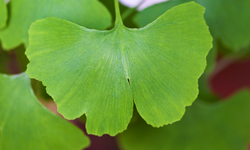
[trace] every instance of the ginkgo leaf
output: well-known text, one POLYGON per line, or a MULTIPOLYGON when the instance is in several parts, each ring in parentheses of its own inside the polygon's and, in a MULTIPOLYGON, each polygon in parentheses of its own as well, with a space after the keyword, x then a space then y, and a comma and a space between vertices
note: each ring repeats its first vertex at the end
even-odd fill
POLYGON ((107 134, 114 135, 125 130, 132 116, 133 106, 134 102, 141 116, 151 125, 158 127, 180 120, 184 113, 185 107, 191 105, 196 98, 198 93, 198 79, 204 70, 206 63, 206 56, 209 50, 212 46, 212 39, 205 22, 203 18, 204 8, 196 3, 192 2, 176 7, 168 11, 157 20, 145 28, 137 29, 130 29, 123 26, 120 16, 118 2, 116 1, 116 14, 117 18, 115 28, 109 31, 104 31, 90 30, 65 20, 54 18, 48 18, 37 21, 31 25, 29 32, 30 38, 30 44, 26 52, 27 57, 30 61, 27 72, 30 77, 40 80, 47 87, 47 91, 54 99, 58 107, 58 111, 67 119, 75 119, 85 113, 87 117, 87 121, 86 125, 88 133, 98 135, 107 134))
POLYGON ((0 141, 0 149, 3 150, 71 150, 81 150, 89 145, 89 141, 87 137, 83 134, 81 130, 77 128, 70 123, 60 117, 55 115, 50 112, 39 103, 34 94, 31 88, 30 84, 30 80, 27 74, 25 73, 17 75, 9 76, 0 74, 0 141))
MULTIPOLYGON (((210 29, 211 33, 216 41, 220 40, 223 44, 225 46, 233 51, 238 51, 242 48, 247 47, 250 43, 250 32, 249 28, 250 24, 250 0, 244 0, 240 1, 238 0, 194 0, 198 3, 206 8, 205 18, 207 22, 210 29)), ((140 12, 135 18, 135 22, 141 27, 145 26, 154 20, 166 11, 172 7, 177 5, 181 3, 184 3, 191 0, 171 0, 166 2, 152 6, 140 12)))
POLYGON ((27 46, 28 44, 28 30, 32 22, 36 21, 36 20, 48 17, 56 17, 68 20, 77 24, 93 29, 104 29, 111 25, 111 16, 107 9, 97 0, 10 0, 10 16, 8 25, 6 29, 0 32, 0 40, 1 38, 3 48, 8 50, 13 48, 23 43, 27 46))
POLYGON ((247 146, 249 141, 250 129, 249 130, 250 122, 250 95, 248 91, 241 91, 229 99, 225 102, 221 102, 211 105, 200 103, 203 101, 198 101, 189 108, 181 121, 158 129, 150 127, 142 119, 138 119, 136 123, 130 124, 127 130, 118 136, 118 140, 123 150, 196 150, 247 150, 247 146))
POLYGON ((6 25, 7 17, 7 9, 5 0, 0 0, 0 28, 2 28, 6 25))

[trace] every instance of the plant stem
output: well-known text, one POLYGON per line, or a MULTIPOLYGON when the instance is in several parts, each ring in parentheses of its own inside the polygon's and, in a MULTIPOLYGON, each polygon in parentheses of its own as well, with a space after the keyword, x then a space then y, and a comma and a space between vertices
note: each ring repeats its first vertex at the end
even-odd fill
POLYGON ((117 26, 119 24, 123 25, 122 19, 120 14, 119 1, 118 0, 114 0, 115 10, 116 17, 115 22, 115 26, 117 26))

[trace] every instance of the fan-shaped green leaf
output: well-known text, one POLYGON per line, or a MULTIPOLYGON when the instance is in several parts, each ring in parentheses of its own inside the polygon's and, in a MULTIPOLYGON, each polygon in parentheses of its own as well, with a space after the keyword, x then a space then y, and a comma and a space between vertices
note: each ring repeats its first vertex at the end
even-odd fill
POLYGON ((198 93, 198 79, 204 70, 206 63, 205 59, 208 52, 212 45, 212 40, 207 27, 203 18, 204 8, 196 3, 192 2, 171 9, 154 22, 146 27, 139 29, 130 29, 123 26, 118 14, 115 28, 109 31, 104 31, 90 30, 62 19, 52 18, 43 19, 33 23, 29 31, 30 35, 30 44, 26 53, 30 62, 28 66, 28 73, 30 77, 35 78, 42 81, 47 88, 48 93, 52 96, 57 104, 59 112, 68 119, 73 119, 79 117, 86 112, 87 120, 87 129, 88 133, 99 135, 106 133, 114 135, 125 130, 132 116, 133 106, 133 100, 141 116, 150 124, 156 127, 162 126, 177 121, 183 116, 186 106, 190 106, 196 98, 198 93))
POLYGON ((7 17, 7 9, 5 0, 0 0, 0 28, 2 28, 6 25, 7 17))
POLYGON ((250 95, 248 91, 242 91, 229 99, 227 102, 223 102, 213 105, 204 104, 195 102, 195 104, 189 108, 181 121, 158 129, 149 126, 141 119, 130 125, 127 130, 118 136, 121 147, 125 150, 198 150, 247 150, 247 146, 249 141, 250 129, 249 130, 250 122, 250 114, 249 110, 250 106, 250 95))
POLYGON ((10 18, 9 23, 6 29, 0 32, 0 37, 2 41, 2 45, 4 49, 10 49, 15 47, 23 43, 27 46, 28 42, 28 30, 32 22, 36 21, 36 20, 48 17, 56 17, 68 20, 77 24, 93 29, 104 29, 111 25, 111 16, 107 9, 97 0, 10 0, 10 18))
POLYGON ((80 150, 85 147, 89 145, 89 141, 87 137, 78 129, 63 119, 50 112, 41 105, 36 98, 30 86, 30 80, 28 76, 24 73, 19 75, 9 76, 0 74, 0 140, 0 149, 3 150, 71 150, 80 150))
MULTIPOLYGON (((211 32, 215 40, 221 40, 225 46, 233 51, 237 51, 246 46, 250 44, 250 32, 249 28, 250 24, 250 0, 240 0, 242 1, 236 0, 194 0, 198 3, 206 8, 205 18, 207 22, 211 32)), ((173 1, 174 0, 155 5, 146 9, 139 13, 135 18, 135 22, 141 27, 142 27, 153 21, 167 10, 174 6, 192 0, 177 0, 173 1)))

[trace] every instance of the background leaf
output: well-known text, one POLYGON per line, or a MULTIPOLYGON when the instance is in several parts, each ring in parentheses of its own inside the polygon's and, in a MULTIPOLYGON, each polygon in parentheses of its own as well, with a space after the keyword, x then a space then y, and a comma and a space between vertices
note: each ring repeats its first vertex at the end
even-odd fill
POLYGON ((9 4, 10 4, 10 14, 9 23, 6 29, 0 32, 0 40, 1 38, 3 48, 8 50, 14 48, 22 43, 24 43, 27 47, 28 43, 28 30, 32 22, 36 21, 36 20, 48 17, 56 17, 68 20, 77 24, 93 29, 105 29, 111 25, 111 16, 107 9, 97 0, 50 0, 11 0, 9 4))
POLYGON ((5 27, 7 19, 7 9, 5 0, 0 0, 0 29, 4 27, 5 27))
POLYGON ((137 120, 137 122, 130 125, 128 129, 118 136, 121 146, 125 150, 150 150, 154 149, 161 150, 222 150, 247 150, 247 145, 249 141, 250 129, 249 130, 250 122, 250 114, 249 110, 250 104, 250 95, 248 91, 241 91, 230 98, 225 102, 219 102, 213 105, 209 105, 198 100, 194 105, 187 109, 187 112, 181 121, 158 129, 149 126, 141 119, 137 120))
POLYGON ((106 133, 114 135, 125 130, 132 116, 133 104, 133 99, 141 116, 150 124, 157 127, 162 126, 177 121, 183 116, 186 106, 190 106, 196 98, 198 93, 198 79, 204 70, 206 65, 205 58, 209 50, 212 46, 212 40, 207 27, 203 18, 204 8, 193 2, 174 7, 163 15, 156 21, 145 28, 139 29, 129 29, 118 23, 115 28, 109 31, 102 31, 90 30, 64 20, 55 18, 48 18, 33 23, 30 29, 30 44, 26 54, 30 62, 27 71, 30 77, 40 80, 47 86, 47 91, 53 98, 57 104, 59 112, 68 119, 74 119, 86 112, 87 120, 87 129, 88 133, 99 135, 106 133))
POLYGON ((30 79, 25 73, 17 75, 9 76, 0 74, 0 140, 0 149, 3 150, 71 150, 81 150, 89 145, 89 141, 87 137, 77 128, 68 122, 56 115, 51 113, 40 104, 34 95, 30 86, 30 79))

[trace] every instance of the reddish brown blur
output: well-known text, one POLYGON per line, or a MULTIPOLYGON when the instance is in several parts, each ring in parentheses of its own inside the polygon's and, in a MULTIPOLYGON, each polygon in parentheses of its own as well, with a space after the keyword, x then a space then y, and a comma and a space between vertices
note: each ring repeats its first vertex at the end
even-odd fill
POLYGON ((235 92, 243 88, 247 88, 250 89, 250 58, 246 59, 243 59, 245 60, 235 62, 221 70, 210 80, 210 84, 214 92, 222 98, 224 98, 228 97, 234 93, 235 92))

